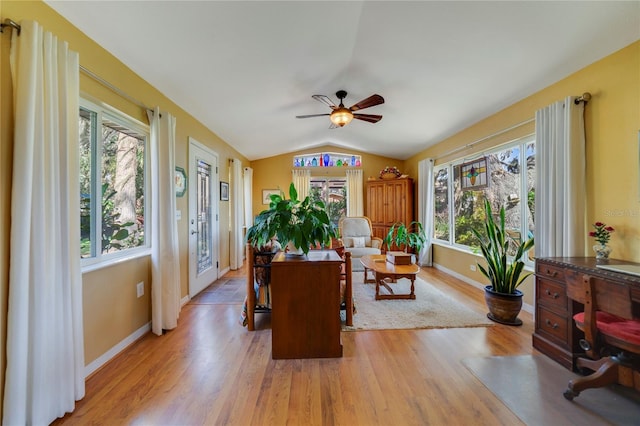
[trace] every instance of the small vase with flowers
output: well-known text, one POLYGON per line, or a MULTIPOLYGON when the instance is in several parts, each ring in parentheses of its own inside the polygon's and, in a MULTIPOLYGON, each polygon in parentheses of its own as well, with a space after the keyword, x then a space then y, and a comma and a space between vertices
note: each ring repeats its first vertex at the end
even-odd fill
POLYGON ((593 249, 596 255, 596 260, 602 262, 607 260, 611 252, 611 248, 606 244, 609 242, 612 232, 614 232, 614 228, 603 223, 598 221, 593 224, 594 231, 589 232, 589 236, 595 238, 597 242, 593 247, 593 249))

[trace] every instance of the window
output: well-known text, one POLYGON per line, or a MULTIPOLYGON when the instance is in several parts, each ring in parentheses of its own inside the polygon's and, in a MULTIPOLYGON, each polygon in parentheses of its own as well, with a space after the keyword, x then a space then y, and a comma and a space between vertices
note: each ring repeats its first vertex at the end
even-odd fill
MULTIPOLYGON (((477 246, 477 240, 471 229, 480 229, 484 223, 484 215, 483 204, 485 199, 489 200, 495 213, 504 205, 507 231, 515 240, 532 237, 534 232, 535 180, 535 142, 532 136, 520 140, 515 141, 485 155, 471 160, 465 159, 436 167, 434 171, 434 239, 474 251, 477 246), (470 185, 467 179, 472 166, 475 175, 486 172, 488 177, 482 185, 470 185)), ((529 253, 530 262, 534 253, 529 253)))
POLYGON ((93 263, 126 254, 130 254, 132 250, 148 248, 148 236, 145 231, 147 174, 146 168, 147 154, 148 127, 106 107, 101 107, 82 99, 79 114, 80 181, 81 205, 80 217, 81 235, 81 258, 85 259, 82 263, 93 263))
POLYGON ((448 179, 449 173, 449 167, 447 166, 434 171, 434 216, 434 238, 440 240, 449 241, 450 218, 449 203, 449 183, 448 179))
POLYGON ((346 216, 347 197, 346 194, 346 178, 316 178, 312 177, 310 181, 310 196, 311 200, 320 200, 324 202, 326 207, 327 212, 332 223, 337 227, 340 218, 346 216))

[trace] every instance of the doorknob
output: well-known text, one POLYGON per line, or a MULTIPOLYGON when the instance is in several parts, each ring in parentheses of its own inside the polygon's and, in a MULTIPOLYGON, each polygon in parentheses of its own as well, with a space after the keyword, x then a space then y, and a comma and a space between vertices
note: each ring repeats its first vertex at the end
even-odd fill
POLYGON ((191 230, 191 235, 196 234, 197 234, 197 231, 195 230, 191 230))

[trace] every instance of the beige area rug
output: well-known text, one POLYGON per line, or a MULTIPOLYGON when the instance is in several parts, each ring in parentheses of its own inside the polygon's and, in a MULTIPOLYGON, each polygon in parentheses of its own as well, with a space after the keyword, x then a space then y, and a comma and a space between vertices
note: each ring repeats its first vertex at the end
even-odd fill
MULTIPOLYGON (((345 326, 343 321, 343 330, 413 329, 432 328, 451 328, 489 326, 495 325, 485 315, 477 313, 464 306, 454 299, 446 295, 436 288, 418 277, 415 282, 416 300, 375 300, 375 284, 363 284, 364 274, 361 272, 353 272, 353 287, 357 312, 354 316, 354 325, 350 327, 345 326)), ((406 279, 401 279, 396 283, 389 284, 396 294, 409 293, 410 289, 410 281, 406 279)), ((381 293, 386 292, 385 288, 381 288, 381 293)), ((344 311, 340 312, 344 321, 344 311)))
POLYGON ((519 356, 468 358, 462 361, 465 366, 520 419, 528 425, 551 425, 555 426, 570 425, 640 425, 640 398, 637 393, 619 386, 585 390, 571 402, 562 397, 569 381, 578 376, 544 355, 519 356))

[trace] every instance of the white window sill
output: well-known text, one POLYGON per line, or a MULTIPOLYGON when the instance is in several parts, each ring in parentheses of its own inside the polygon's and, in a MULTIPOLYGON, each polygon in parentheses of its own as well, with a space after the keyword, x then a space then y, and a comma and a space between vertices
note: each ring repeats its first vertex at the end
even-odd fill
POLYGON ((137 250, 133 253, 126 254, 122 256, 114 257, 94 263, 90 263, 81 266, 81 272, 84 274, 123 263, 128 262, 132 260, 152 255, 151 254, 151 248, 146 248, 143 250, 137 251, 137 250))

